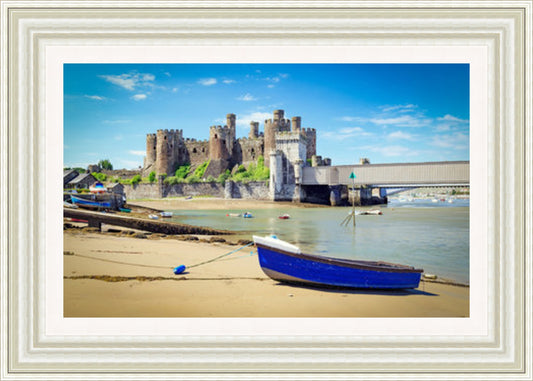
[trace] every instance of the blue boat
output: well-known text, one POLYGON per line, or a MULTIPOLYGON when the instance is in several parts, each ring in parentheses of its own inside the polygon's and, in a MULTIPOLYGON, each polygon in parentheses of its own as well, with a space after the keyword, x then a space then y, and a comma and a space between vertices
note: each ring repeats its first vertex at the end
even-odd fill
POLYGON ((91 194, 80 196, 82 195, 77 195, 71 194, 70 196, 73 204, 75 204, 81 207, 92 209, 106 209, 111 208, 111 199, 108 197, 103 198, 102 196, 98 196, 95 194, 91 194))
POLYGON ((252 237, 257 248, 260 265, 265 274, 276 281, 313 286, 328 287, 384 289, 412 289, 418 287, 423 270, 403 265, 377 261, 354 260, 333 258, 302 253, 298 247, 274 237, 252 237))

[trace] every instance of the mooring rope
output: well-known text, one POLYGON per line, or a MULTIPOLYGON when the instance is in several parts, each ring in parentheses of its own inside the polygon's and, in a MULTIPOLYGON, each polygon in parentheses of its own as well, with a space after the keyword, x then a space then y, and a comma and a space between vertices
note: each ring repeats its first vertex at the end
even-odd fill
POLYGON ((248 244, 230 252, 214 258, 210 260, 193 265, 187 267, 190 268, 197 267, 205 264, 213 262, 221 258, 228 256, 245 248, 254 244, 252 242, 248 244))
MULTIPOLYGON (((107 262, 127 265, 143 267, 154 268, 174 269, 174 266, 164 266, 150 265, 131 263, 102 258, 83 255, 81 254, 73 253, 74 256, 97 260, 107 262)), ((190 268, 197 267, 206 264, 211 263, 219 259, 223 258, 241 250, 254 244, 252 242, 248 244, 232 251, 219 256, 207 261, 192 265, 187 267, 190 268)))

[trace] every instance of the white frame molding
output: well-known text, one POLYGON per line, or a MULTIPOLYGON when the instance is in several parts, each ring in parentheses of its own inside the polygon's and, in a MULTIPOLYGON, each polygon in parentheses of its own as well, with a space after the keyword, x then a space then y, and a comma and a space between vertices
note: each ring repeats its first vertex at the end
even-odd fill
POLYGON ((486 1, 324 1, 298 0, 278 2, 268 1, 30 1, 0 0, 1 54, 0 77, 0 380, 82 380, 140 379, 161 380, 255 379, 460 380, 532 380, 533 215, 532 208, 533 183, 532 62, 533 0, 486 1), (168 46, 303 46, 432 47, 482 48, 487 54, 485 138, 477 142, 486 161, 486 187, 479 194, 486 202, 480 218, 484 228, 486 262, 480 267, 486 277, 486 334, 423 334, 325 335, 317 332, 311 335, 198 334, 186 335, 115 334, 61 335, 48 333, 47 287, 50 275, 47 262, 60 245, 53 239, 62 229, 48 224, 48 209, 55 202, 53 189, 62 169, 51 164, 50 138, 61 125, 61 119, 50 119, 51 88, 47 83, 47 54, 62 46, 71 51, 118 46, 152 49, 168 46))

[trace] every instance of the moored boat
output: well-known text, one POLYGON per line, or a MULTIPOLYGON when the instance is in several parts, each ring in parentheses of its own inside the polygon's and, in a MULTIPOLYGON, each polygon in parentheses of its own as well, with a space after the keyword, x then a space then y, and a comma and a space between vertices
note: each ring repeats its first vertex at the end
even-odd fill
POLYGON ((110 198, 104 195, 90 194, 85 195, 79 194, 71 194, 71 199, 72 203, 79 206, 79 207, 91 209, 108 209, 112 207, 112 203, 110 198))
POLYGON ((356 214, 361 215, 381 215, 383 214, 381 210, 375 209, 371 210, 365 211, 360 211, 356 214))
POLYGON ((171 218, 173 215, 173 213, 171 212, 160 212, 160 216, 163 218, 171 218))
POLYGON ((150 214, 149 216, 148 214, 148 218, 156 220, 159 219, 159 216, 155 214, 150 214))
POLYGON ((91 193, 98 194, 102 194, 107 192, 106 188, 104 186, 101 182, 98 182, 93 185, 89 187, 90 194, 91 193))
POLYGON ((378 261, 352 260, 327 257, 302 253, 299 247, 273 237, 264 237, 252 236, 257 248, 260 266, 265 274, 276 281, 316 286, 382 289, 410 289, 418 287, 423 270, 408 266, 378 261))
POLYGON ((119 208, 119 211, 122 212, 127 213, 131 213, 131 209, 129 208, 119 208))
POLYGON ((290 219, 290 215, 288 214, 284 214, 277 217, 280 219, 290 219))
POLYGON ((250 212, 246 212, 243 214, 243 218, 253 218, 253 216, 250 212))
POLYGON ((229 213, 225 215, 228 217, 241 217, 241 214, 239 213, 229 213))

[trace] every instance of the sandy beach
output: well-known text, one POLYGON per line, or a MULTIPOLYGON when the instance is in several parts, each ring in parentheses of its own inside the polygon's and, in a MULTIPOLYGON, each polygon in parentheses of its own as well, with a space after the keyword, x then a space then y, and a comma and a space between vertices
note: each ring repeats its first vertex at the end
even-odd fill
POLYGON ((171 198, 148 200, 132 200, 130 204, 161 210, 177 210, 182 209, 199 210, 203 209, 220 210, 243 209, 241 210, 252 209, 261 209, 278 208, 282 207, 286 209, 306 207, 313 208, 323 208, 328 206, 306 203, 298 203, 261 200, 235 199, 230 199, 207 197, 201 197, 189 199, 182 197, 171 198))
MULTIPOLYGON (((82 228, 83 224, 76 224, 80 227, 64 230, 64 317, 465 317, 469 316, 469 287, 421 281, 419 289, 407 291, 374 291, 306 288, 282 284, 268 278, 261 270, 254 247, 250 246, 210 263, 194 266, 243 247, 232 240, 231 236, 225 238, 228 242, 218 242, 210 237, 165 237, 155 234, 130 234, 106 225, 101 233, 82 228), (182 264, 188 267, 184 274, 174 275, 172 269, 182 264)), ((175 209, 188 208, 229 208, 228 203, 238 203, 238 207, 245 209, 248 203, 255 208, 270 206, 268 202, 202 199, 193 200, 173 199, 172 200, 142 201, 133 203, 159 209, 175 209)))

